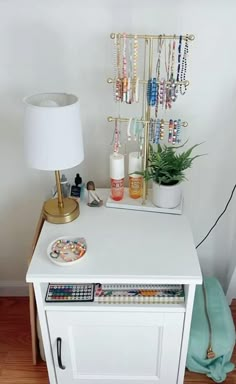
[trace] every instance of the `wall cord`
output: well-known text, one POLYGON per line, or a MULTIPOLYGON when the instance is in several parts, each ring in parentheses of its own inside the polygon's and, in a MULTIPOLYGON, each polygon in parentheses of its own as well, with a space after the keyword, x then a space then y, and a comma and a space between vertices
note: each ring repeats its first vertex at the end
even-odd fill
POLYGON ((233 188, 230 196, 224 209, 217 219, 214 224, 210 229, 204 238, 200 241, 196 247, 196 249, 205 241, 211 232, 217 224, 220 219, 226 211, 232 198, 236 188, 236 183, 233 188))

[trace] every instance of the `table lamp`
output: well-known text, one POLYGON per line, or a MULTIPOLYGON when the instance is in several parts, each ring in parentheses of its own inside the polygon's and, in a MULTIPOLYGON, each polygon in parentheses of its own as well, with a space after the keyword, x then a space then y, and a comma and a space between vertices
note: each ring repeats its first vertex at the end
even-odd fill
POLYGON ((78 201, 72 198, 63 198, 60 181, 60 170, 71 168, 81 163, 84 159, 84 155, 80 114, 78 97, 72 94, 58 93, 47 93, 45 94, 37 94, 24 98, 25 110, 24 133, 26 158, 29 167, 41 170, 55 171, 57 191, 57 198, 51 199, 45 202, 43 208, 43 213, 46 220, 53 223, 67 223, 73 220, 79 216, 79 205, 78 201))

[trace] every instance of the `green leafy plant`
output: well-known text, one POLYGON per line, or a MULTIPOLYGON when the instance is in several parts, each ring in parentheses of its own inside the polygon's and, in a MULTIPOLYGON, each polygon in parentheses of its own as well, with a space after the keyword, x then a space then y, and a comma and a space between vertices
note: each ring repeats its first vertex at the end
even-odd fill
POLYGON ((143 173, 145 180, 153 180, 159 184, 166 185, 173 185, 186 179, 185 174, 185 170, 191 167, 194 160, 202 155, 191 156, 193 150, 201 144, 197 144, 193 146, 184 152, 178 153, 178 149, 183 147, 186 143, 186 141, 183 145, 176 147, 158 144, 155 149, 151 144, 149 148, 148 165, 147 169, 143 173))

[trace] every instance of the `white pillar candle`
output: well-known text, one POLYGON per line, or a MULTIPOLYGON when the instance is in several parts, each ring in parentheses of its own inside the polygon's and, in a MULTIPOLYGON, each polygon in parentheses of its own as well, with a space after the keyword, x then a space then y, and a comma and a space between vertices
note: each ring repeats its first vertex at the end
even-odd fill
POLYGON ((111 189, 111 198, 116 201, 122 200, 124 195, 124 155, 116 153, 114 153, 110 155, 110 169, 111 189))
POLYGON ((111 178, 116 180, 123 179, 124 177, 124 155, 116 153, 110 155, 110 176, 111 178))
POLYGON ((128 173, 130 174, 143 171, 142 170, 142 159, 141 155, 137 152, 133 152, 129 153, 129 171, 128 173))
POLYGON ((137 152, 131 152, 129 155, 129 168, 128 166, 129 172, 129 196, 134 199, 140 198, 142 195, 143 182, 143 178, 142 175, 135 173, 138 172, 142 172, 142 159, 141 155, 137 152))

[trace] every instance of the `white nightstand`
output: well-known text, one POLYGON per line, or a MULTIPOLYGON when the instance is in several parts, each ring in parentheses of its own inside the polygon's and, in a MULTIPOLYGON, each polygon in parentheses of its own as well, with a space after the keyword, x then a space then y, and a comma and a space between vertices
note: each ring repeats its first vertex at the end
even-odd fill
MULTIPOLYGON (((166 384, 183 383, 195 288, 202 280, 200 267, 189 224, 184 216, 163 214, 103 207, 99 208, 91 208, 82 203, 80 207, 81 211, 79 218, 69 224, 59 225, 44 222, 27 274, 27 281, 33 283, 41 328, 49 376, 51 384, 77 383, 82 384, 166 384), (45 303, 45 296, 49 283, 124 283, 147 284, 183 284, 185 288, 185 303, 172 305, 105 305, 93 303, 45 303), (80 236, 86 238, 88 248, 85 256, 76 264, 70 267, 60 267, 51 263, 46 254, 48 245, 59 236, 80 236), (61 338, 61 357, 64 369, 59 367, 57 344, 61 338)), ((108 190, 99 190, 99 195, 105 202, 108 190)))

